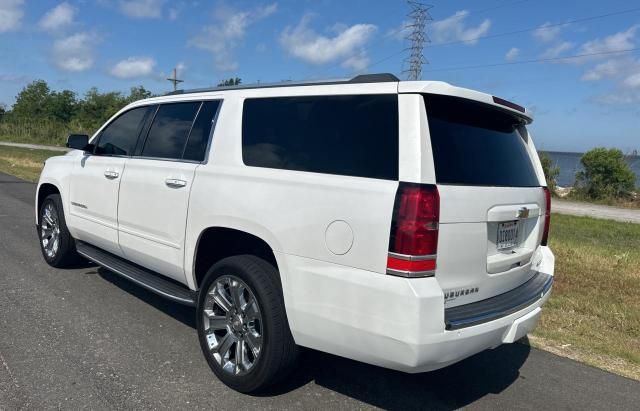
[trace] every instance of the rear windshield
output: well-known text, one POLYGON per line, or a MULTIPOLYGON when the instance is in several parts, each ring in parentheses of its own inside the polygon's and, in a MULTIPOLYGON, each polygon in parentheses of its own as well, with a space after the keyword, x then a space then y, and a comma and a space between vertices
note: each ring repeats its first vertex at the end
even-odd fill
POLYGON ((521 120, 511 114, 481 103, 456 97, 428 94, 424 96, 428 119, 437 183, 444 184, 487 186, 505 186, 532 187, 540 185, 527 150, 523 136, 526 132, 521 120))

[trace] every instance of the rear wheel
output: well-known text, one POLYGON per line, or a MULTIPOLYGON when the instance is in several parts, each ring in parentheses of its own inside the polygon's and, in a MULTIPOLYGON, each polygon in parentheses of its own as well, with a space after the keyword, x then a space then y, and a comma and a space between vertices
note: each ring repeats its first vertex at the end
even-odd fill
POLYGON ((202 285, 198 301, 197 318, 197 326, 201 347, 209 365, 218 378, 229 387, 241 392, 252 392, 262 390, 274 384, 287 375, 297 356, 298 349, 294 342, 289 329, 277 270, 269 263, 257 257, 249 255, 241 255, 224 259, 214 265, 209 271, 202 285))
POLYGON ((61 198, 59 194, 51 194, 43 201, 39 211, 39 220, 38 231, 41 251, 46 262, 53 267, 62 268, 71 266, 75 264, 79 261, 79 257, 76 252, 74 240, 67 228, 61 198))

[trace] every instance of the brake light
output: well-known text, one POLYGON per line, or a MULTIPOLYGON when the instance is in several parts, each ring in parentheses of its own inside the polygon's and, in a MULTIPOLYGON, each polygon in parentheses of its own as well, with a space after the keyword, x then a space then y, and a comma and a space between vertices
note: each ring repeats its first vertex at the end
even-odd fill
POLYGON ((494 96, 492 96, 494 103, 508 107, 518 111, 524 113, 526 112, 525 108, 519 105, 507 100, 494 96))
POLYGON ((543 234, 541 242, 541 245, 546 246, 548 242, 548 238, 550 225, 551 201, 551 195, 550 191, 547 187, 543 187, 545 198, 545 214, 543 234))
POLYGON ((436 186, 401 182, 396 195, 390 236, 389 251, 387 262, 387 274, 409 277, 420 277, 431 276, 435 274, 439 223, 439 194, 436 186))

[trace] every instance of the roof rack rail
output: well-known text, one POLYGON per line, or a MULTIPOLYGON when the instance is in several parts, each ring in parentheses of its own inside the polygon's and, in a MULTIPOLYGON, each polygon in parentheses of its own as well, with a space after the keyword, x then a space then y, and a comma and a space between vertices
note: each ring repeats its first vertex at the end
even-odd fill
POLYGON ((171 92, 165 94, 166 96, 206 92, 234 90, 285 87, 303 86, 326 85, 367 83, 396 82, 400 81, 396 76, 390 73, 375 73, 373 74, 366 74, 358 75, 350 79, 343 79, 319 81, 288 81, 273 83, 251 84, 232 86, 224 86, 185 90, 178 90, 171 92))

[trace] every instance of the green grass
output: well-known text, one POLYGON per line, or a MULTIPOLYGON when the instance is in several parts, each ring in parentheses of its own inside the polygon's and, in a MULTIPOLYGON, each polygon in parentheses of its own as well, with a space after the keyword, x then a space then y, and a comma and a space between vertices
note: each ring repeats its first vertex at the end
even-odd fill
POLYGON ((555 281, 553 293, 543 312, 541 322, 532 339, 534 343, 571 357, 640 380, 640 225, 588 218, 554 214, 552 218, 550 245, 556 255, 555 281))
POLYGON ((37 182, 45 160, 49 157, 63 155, 63 152, 18 148, 0 145, 0 172, 7 173, 31 182, 37 182))
POLYGON ((49 121, 15 122, 0 121, 0 141, 57 146, 63 146, 70 131, 69 126, 59 123, 49 121))

